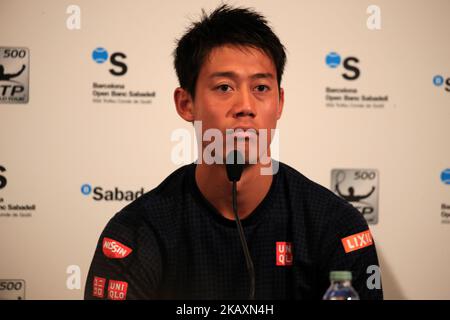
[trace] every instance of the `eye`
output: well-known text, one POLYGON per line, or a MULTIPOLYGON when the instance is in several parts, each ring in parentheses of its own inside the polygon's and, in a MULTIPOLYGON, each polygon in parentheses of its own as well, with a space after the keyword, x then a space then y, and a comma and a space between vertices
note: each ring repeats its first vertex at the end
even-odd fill
POLYGON ((256 90, 259 92, 265 92, 270 90, 270 88, 268 86, 264 85, 258 85, 257 87, 256 85, 256 90))
POLYGON ((221 91, 222 92, 227 92, 231 90, 231 87, 230 86, 226 84, 223 84, 218 86, 214 89, 221 91))

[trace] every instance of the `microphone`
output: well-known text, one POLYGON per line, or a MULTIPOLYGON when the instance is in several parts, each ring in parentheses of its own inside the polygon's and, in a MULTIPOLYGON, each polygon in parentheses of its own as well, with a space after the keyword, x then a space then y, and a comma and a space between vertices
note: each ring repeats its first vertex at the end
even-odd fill
POLYGON ((230 152, 227 156, 226 161, 226 169, 228 178, 231 183, 232 181, 232 202, 233 210, 238 231, 242 248, 245 256, 247 269, 249 274, 250 282, 250 288, 249 299, 254 301, 255 297, 255 274, 253 262, 251 256, 249 252, 247 243, 240 219, 238 215, 237 202, 237 193, 236 182, 240 180, 244 166, 244 162, 242 154, 239 151, 235 150, 230 152))

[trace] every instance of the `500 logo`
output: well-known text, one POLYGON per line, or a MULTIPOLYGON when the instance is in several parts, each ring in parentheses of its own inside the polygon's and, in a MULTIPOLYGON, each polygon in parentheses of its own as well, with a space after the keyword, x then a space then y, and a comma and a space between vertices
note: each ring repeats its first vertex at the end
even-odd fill
POLYGON ((97 47, 99 48, 94 49, 92 53, 92 58, 97 64, 102 64, 108 60, 108 57, 110 62, 116 69, 112 68, 108 71, 115 76, 122 76, 126 74, 128 69, 127 64, 123 60, 127 58, 125 54, 121 52, 113 52, 110 56, 106 49, 101 47, 97 47))
POLYGON ((29 97, 29 52, 28 48, 14 47, 0 47, 0 103, 13 104, 21 104, 28 103, 29 97))
POLYGON ((25 298, 25 281, 20 279, 21 280, 11 279, 2 279, 4 280, 0 280, 0 299, 3 300, 24 300, 25 298))
POLYGON ((342 77, 347 80, 354 80, 358 79, 361 73, 358 67, 359 59, 353 56, 342 58, 338 53, 334 52, 330 52, 326 57, 325 61, 327 65, 331 68, 336 68, 340 65, 342 60, 342 65, 345 70, 349 71, 349 73, 342 73, 342 77))

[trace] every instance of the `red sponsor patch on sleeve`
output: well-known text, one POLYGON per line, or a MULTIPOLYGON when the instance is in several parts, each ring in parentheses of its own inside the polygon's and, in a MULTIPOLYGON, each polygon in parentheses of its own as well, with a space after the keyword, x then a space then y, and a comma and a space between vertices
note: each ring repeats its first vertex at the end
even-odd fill
POLYGON ((373 245, 373 240, 369 229, 365 231, 361 232, 341 239, 345 252, 348 253, 367 247, 373 245))
POLYGON ((102 298, 104 298, 104 292, 106 279, 104 278, 98 277, 94 277, 93 284, 93 291, 92 295, 95 297, 102 298))
POLYGON ((106 237, 103 240, 103 242, 102 246, 104 255, 109 258, 117 259, 121 259, 127 257, 132 251, 132 249, 117 241, 106 237))
POLYGON ((113 300, 124 300, 126 299, 128 284, 127 282, 114 280, 109 280, 108 289, 108 299, 113 300))

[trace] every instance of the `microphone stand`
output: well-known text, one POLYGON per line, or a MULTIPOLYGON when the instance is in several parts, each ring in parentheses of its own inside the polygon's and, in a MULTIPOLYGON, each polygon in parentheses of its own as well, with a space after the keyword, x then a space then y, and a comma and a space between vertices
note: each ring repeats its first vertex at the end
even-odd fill
POLYGON ((243 163, 242 156, 238 151, 234 151, 228 155, 227 160, 227 174, 230 181, 232 181, 232 205, 236 223, 240 239, 241 245, 243 249, 246 261, 246 264, 250 280, 250 288, 249 299, 254 301, 255 297, 255 274, 253 262, 250 254, 245 236, 240 219, 238 214, 237 199, 237 181, 239 181, 243 170, 243 164, 238 164, 237 158, 241 159, 241 163, 243 163), (228 161, 230 156, 233 156, 233 160, 231 163, 228 161))

